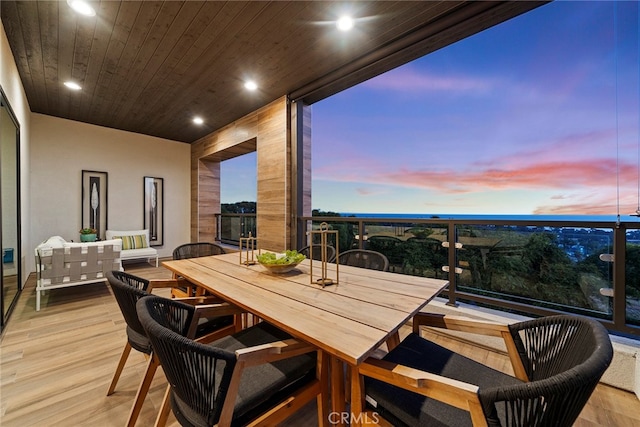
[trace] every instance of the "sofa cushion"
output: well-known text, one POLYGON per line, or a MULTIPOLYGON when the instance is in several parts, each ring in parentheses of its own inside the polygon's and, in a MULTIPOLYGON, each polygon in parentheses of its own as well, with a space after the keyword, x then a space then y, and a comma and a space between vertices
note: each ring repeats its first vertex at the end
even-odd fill
POLYGON ((158 254, 155 248, 148 247, 146 248, 126 250, 121 252, 121 258, 124 259, 147 258, 145 257, 157 257, 158 254))

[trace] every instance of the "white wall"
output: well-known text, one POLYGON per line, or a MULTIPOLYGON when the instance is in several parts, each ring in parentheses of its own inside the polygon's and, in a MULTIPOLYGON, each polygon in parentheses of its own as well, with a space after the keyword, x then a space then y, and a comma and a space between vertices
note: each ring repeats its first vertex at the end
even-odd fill
POLYGON ((21 197, 21 231, 22 253, 19 261, 22 267, 21 283, 25 282, 29 274, 33 269, 33 258, 28 250, 29 246, 30 226, 29 170, 30 138, 30 110, 11 50, 3 26, 0 26, 0 84, 15 115, 20 125, 20 163, 21 197))
POLYGON ((108 172, 108 228, 118 230, 142 229, 143 225, 143 176, 164 178, 164 246, 157 247, 160 257, 171 257, 174 247, 190 241, 190 145, 178 142, 34 113, 31 118, 31 161, 30 165, 31 197, 32 247, 26 248, 31 255, 36 244, 53 235, 59 235, 68 240, 78 241, 81 224, 81 188, 82 170, 108 172))

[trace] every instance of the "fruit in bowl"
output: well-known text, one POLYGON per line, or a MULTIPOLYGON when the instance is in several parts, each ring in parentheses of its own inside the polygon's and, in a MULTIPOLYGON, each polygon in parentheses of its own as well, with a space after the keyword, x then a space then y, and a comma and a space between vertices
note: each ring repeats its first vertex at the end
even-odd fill
POLYGON ((292 270, 302 261, 307 257, 303 254, 301 254, 294 250, 288 250, 283 253, 278 254, 270 252, 265 252, 257 256, 258 262, 266 269, 270 272, 276 274, 283 274, 292 270))

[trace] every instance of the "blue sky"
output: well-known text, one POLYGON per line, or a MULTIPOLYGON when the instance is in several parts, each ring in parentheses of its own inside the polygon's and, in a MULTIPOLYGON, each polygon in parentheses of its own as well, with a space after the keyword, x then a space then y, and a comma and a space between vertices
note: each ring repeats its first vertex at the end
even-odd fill
MULTIPOLYGON (((358 85, 313 105, 312 120, 312 195, 314 208, 342 212, 442 214, 601 214, 632 213, 638 206, 639 87, 638 2, 554 2, 358 85)), ((225 176, 244 173, 243 159, 237 159, 236 165, 223 163, 222 196, 239 193, 225 185, 225 176)), ((255 166, 255 158, 245 160, 255 166)))

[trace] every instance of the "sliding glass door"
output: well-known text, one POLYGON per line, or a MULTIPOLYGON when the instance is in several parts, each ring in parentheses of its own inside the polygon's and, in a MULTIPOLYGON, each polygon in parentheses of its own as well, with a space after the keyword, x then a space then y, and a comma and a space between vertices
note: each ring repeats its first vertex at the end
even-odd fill
POLYGON ((21 291, 21 269, 20 262, 21 258, 20 241, 20 210, 19 129, 19 125, 7 101, 5 94, 0 87, 0 214, 1 218, 0 235, 0 240, 2 251, 0 298, 1 312, 1 327, 3 331, 10 314, 21 291))

